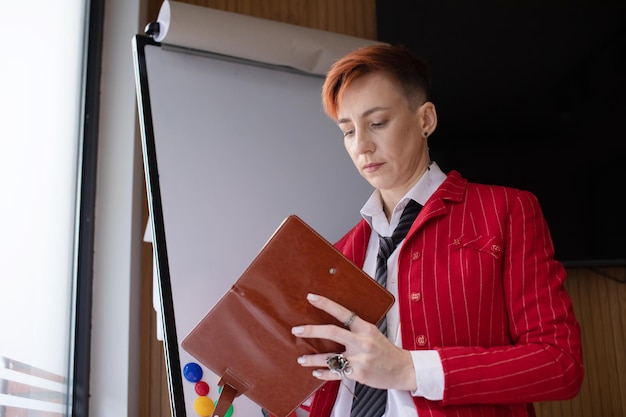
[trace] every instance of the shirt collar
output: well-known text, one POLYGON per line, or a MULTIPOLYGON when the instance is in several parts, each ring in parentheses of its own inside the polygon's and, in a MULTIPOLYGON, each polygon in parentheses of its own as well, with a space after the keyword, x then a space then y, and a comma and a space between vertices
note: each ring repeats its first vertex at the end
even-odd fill
POLYGON ((391 222, 387 222, 383 209, 379 191, 375 190, 371 195, 362 208, 360 212, 362 217, 368 222, 373 229, 383 236, 387 236, 395 227, 399 221, 400 215, 411 198, 422 205, 424 205, 441 184, 444 182, 447 176, 435 162, 431 162, 429 167, 418 181, 397 204, 393 211, 391 222))

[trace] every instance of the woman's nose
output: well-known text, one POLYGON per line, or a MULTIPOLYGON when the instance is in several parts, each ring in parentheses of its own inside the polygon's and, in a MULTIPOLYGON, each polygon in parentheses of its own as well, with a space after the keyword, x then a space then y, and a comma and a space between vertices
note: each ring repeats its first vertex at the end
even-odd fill
POLYGON ((374 147, 374 145, 369 135, 365 132, 361 131, 355 131, 355 152, 360 153, 364 153, 372 151, 374 147))

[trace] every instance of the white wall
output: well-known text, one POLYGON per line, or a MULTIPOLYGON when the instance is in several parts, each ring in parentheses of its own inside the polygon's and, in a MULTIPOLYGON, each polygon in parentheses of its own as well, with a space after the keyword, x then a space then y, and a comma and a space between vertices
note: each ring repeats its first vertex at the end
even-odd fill
POLYGON ((103 63, 101 83, 101 100, 95 226, 94 295, 93 301, 90 406, 90 417, 108 417, 138 416, 139 359, 140 254, 143 227, 141 218, 143 173, 140 148, 136 134, 137 118, 131 41, 135 34, 142 32, 146 22, 141 16, 142 0, 110 0, 105 2, 105 17, 103 63))

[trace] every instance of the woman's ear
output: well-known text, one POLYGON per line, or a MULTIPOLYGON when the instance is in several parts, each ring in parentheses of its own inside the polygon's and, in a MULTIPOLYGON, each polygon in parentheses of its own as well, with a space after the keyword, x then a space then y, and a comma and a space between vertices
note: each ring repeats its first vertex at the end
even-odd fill
POLYGON ((430 136, 436 128, 437 124, 437 116, 436 109, 433 103, 428 101, 424 103, 421 107, 421 113, 422 129, 426 137, 430 136))

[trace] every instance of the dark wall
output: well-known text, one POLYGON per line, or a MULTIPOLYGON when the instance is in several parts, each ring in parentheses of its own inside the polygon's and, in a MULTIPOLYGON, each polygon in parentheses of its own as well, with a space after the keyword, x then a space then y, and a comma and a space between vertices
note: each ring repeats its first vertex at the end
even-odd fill
POLYGON ((429 62, 433 75, 433 100, 438 108, 439 125, 430 143, 432 157, 446 170, 457 169, 470 180, 514 186, 531 190, 539 197, 552 231, 558 258, 569 265, 626 264, 626 222, 620 202, 626 190, 626 2, 604 0, 567 6, 551 2, 498 2, 492 0, 461 7, 441 1, 418 5, 413 13, 406 13, 406 2, 379 0, 377 4, 378 40, 408 45, 429 62))

